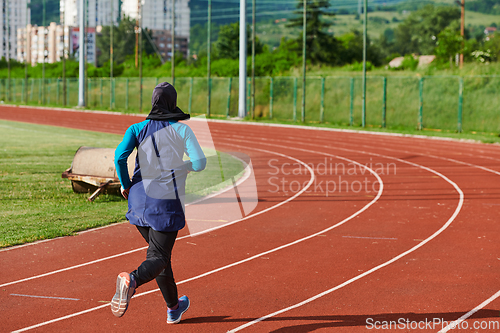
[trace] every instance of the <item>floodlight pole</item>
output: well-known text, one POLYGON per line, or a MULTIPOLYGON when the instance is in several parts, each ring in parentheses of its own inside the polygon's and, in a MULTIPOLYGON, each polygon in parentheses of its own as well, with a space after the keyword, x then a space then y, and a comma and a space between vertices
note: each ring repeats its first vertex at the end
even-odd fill
POLYGON ((240 0, 240 25, 239 66, 239 99, 238 116, 243 119, 246 115, 246 80, 247 76, 246 63, 247 48, 246 31, 246 0, 240 0))
POLYGON ((6 34, 7 32, 6 44, 7 48, 6 51, 6 55, 8 71, 8 82, 7 80, 8 89, 7 100, 10 101, 11 99, 11 76, 10 55, 10 31, 9 10, 9 0, 7 0, 6 3, 6 21, 7 29, 6 34))
POLYGON ((26 5, 26 29, 25 50, 25 99, 25 103, 28 104, 28 52, 27 54, 28 46, 28 33, 31 33, 31 31, 28 32, 28 25, 30 25, 30 21, 28 24, 29 15, 28 14, 29 12, 30 2, 27 0, 26 5))
POLYGON ((255 115, 255 46, 256 30, 255 32, 256 26, 256 20, 255 22, 256 16, 256 0, 252 0, 252 51, 251 49, 252 54, 251 65, 252 65, 251 72, 251 102, 250 100, 251 106, 251 118, 254 119, 255 115))
MULTIPOLYGON (((65 62, 66 54, 66 37, 65 24, 66 2, 64 2, 64 5, 63 10, 61 16, 62 25, 63 33, 63 43, 62 64, 62 70, 63 92, 63 106, 67 106, 67 97, 66 76, 66 60, 65 62)), ((68 29, 68 33, 69 35, 69 31, 68 29)), ((27 78, 26 81, 27 83, 27 78)))
POLYGON ((463 68, 464 58, 463 50, 465 34, 464 35, 465 29, 465 0, 461 0, 461 26, 462 46, 462 51, 459 56, 460 68, 463 68))
POLYGON ((46 24, 45 20, 46 12, 46 1, 44 0, 42 2, 43 6, 42 15, 42 21, 43 31, 42 38, 43 42, 42 51, 42 60, 43 58, 42 67, 42 104, 45 104, 45 57, 46 37, 46 29, 45 24, 46 24))
POLYGON ((212 9, 211 0, 208 0, 207 17, 207 105, 206 116, 210 118, 211 108, 211 15, 212 9))
POLYGON ((85 13, 86 7, 85 9, 86 0, 80 0, 80 15, 79 20, 80 18, 79 31, 79 90, 78 107, 85 107, 85 47, 85 36, 84 38, 85 30, 85 13))
POLYGON ((307 21, 307 0, 303 0, 303 42, 302 49, 303 57, 302 61, 303 77, 303 89, 302 100, 301 121, 305 123, 305 109, 306 87, 306 43, 307 21))
POLYGON ((171 75, 172 85, 175 85, 175 1, 177 0, 172 0, 172 19, 171 40, 172 46, 171 67, 171 75))
POLYGON ((138 48, 139 54, 139 79, 140 83, 139 96, 139 101, 140 105, 139 108, 139 112, 142 113, 143 95, 143 69, 142 52, 143 54, 142 45, 142 29, 143 21, 142 23, 143 5, 142 0, 139 0, 140 5, 139 18, 139 33, 138 44, 139 50, 138 48))
POLYGON ((362 86, 363 84, 362 91, 362 127, 366 127, 366 69, 367 47, 367 0, 364 0, 364 11, 363 34, 363 67, 362 86))

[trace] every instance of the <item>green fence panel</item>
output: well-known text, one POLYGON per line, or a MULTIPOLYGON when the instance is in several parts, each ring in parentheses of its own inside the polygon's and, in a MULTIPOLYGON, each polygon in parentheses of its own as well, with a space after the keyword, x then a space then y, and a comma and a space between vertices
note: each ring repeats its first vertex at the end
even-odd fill
POLYGON ((463 130, 468 131, 472 131, 492 133, 496 134, 500 133, 500 114, 498 107, 500 100, 499 88, 500 88, 500 76, 466 76, 464 79, 463 116, 463 130))
POLYGON ((439 77, 425 77, 424 83, 423 96, 424 105, 423 106, 423 127, 429 129, 456 130, 457 126, 458 95, 459 91, 459 81, 458 77, 449 76, 443 77, 439 77))
POLYGON ((324 113, 324 120, 326 123, 330 123, 338 125, 349 125, 350 99, 350 78, 346 77, 326 77, 325 80, 324 113))
POLYGON ((389 76, 387 79, 387 98, 386 123, 388 128, 408 127, 417 128, 418 122, 419 94, 419 77, 405 77, 389 76))

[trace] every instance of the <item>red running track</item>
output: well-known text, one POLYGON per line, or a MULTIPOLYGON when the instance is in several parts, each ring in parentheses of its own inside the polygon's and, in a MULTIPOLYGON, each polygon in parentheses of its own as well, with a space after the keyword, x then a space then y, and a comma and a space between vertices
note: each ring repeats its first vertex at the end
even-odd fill
MULTIPOLYGON (((500 263, 498 209, 500 205, 500 148, 494 145, 398 136, 228 122, 208 122, 218 150, 243 152, 251 156, 257 182, 259 201, 254 213, 266 211, 248 219, 202 235, 191 237, 184 231, 174 247, 173 264, 180 293, 190 296, 192 305, 180 324, 166 327, 164 302, 154 282, 141 287, 124 317, 114 318, 107 304, 114 293, 116 275, 123 270, 133 270, 145 256, 144 243, 133 227, 125 223, 81 233, 77 236, 57 239, 1 251, 0 310, 2 317, 1 331, 79 332, 120 331, 224 332, 229 331, 264 332, 349 332, 382 331, 383 324, 389 325, 385 331, 435 332, 462 317, 458 331, 487 332, 500 331, 499 267, 500 263), (333 183, 344 185, 332 192, 333 183), (38 298, 17 295, 52 297, 38 298)), ((142 119, 138 116, 1 106, 0 119, 29 122, 122 134, 129 125, 142 119)))

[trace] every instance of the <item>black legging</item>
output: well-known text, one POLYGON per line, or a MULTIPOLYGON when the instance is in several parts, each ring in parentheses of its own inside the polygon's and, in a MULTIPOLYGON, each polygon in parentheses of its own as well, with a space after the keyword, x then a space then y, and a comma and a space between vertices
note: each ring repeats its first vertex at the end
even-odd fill
POLYGON ((150 281, 156 278, 157 283, 169 308, 175 307, 178 302, 178 298, 177 287, 174 278, 171 266, 171 254, 178 232, 161 232, 151 229, 153 228, 136 226, 143 237, 149 245, 146 258, 137 269, 131 273, 135 278, 137 282, 137 287, 150 281))

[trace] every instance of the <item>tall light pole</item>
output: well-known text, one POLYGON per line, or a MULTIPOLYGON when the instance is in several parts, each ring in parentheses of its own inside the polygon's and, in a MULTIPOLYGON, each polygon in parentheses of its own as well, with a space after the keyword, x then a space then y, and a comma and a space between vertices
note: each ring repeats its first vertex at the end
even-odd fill
POLYGON ((362 127, 366 127, 366 69, 367 47, 367 0, 364 0, 364 11, 363 34, 363 69, 362 86, 363 84, 362 91, 362 127))
POLYGON ((307 15, 307 0, 303 0, 303 43, 302 47, 303 57, 302 61, 303 73, 303 89, 302 100, 301 121, 305 123, 305 109, 306 87, 306 49, 307 15))
POLYGON ((86 107, 85 100, 85 35, 85 20, 86 0, 80 0, 79 35, 79 84, 78 107, 86 107))
POLYGON ((175 1, 177 0, 172 0, 172 26, 171 33, 172 47, 171 66, 171 71, 172 85, 176 84, 175 83, 175 1))
POLYGON ((255 115, 255 46, 256 30, 255 32, 256 26, 256 0, 252 0, 252 53, 252 57, 251 61, 252 65, 251 72, 251 82, 252 80, 251 87, 251 118, 254 119, 255 115))
POLYGON ((238 116, 243 119, 246 115, 246 79, 247 75, 246 66, 247 44, 246 37, 246 0, 240 0, 240 22, 239 61, 239 97, 238 116))
POLYGON ((211 13, 212 9, 211 0, 208 0, 208 11, 207 16, 208 14, 207 27, 207 112, 206 110, 207 117, 210 117, 211 109, 211 13))
POLYGON ((7 80, 8 89, 7 100, 10 101, 11 97, 11 76, 10 55, 10 24, 9 15, 10 7, 9 0, 7 0, 6 3, 6 9, 5 7, 6 15, 6 23, 7 27, 6 32, 7 36, 6 41, 6 55, 8 71, 8 82, 7 80))
POLYGON ((463 68, 464 57, 463 50, 465 34, 464 35, 465 29, 465 0, 461 0, 461 26, 462 46, 462 51, 460 54, 460 59, 459 57, 460 64, 460 68, 463 68))
MULTIPOLYGON (((66 2, 63 2, 61 17, 63 32, 63 44, 62 65, 62 69, 63 91, 63 106, 67 106, 67 95, 66 76, 66 60, 65 62, 66 54, 66 33, 65 20, 66 6, 66 2)), ((69 30, 68 28, 68 32, 69 34, 69 30)))
POLYGON ((32 22, 28 22, 29 18, 29 12, 30 4, 29 0, 27 0, 26 3, 26 32, 25 53, 25 103, 28 104, 28 52, 27 54, 28 46, 28 33, 31 33, 31 25, 30 27, 30 31, 28 31, 28 26, 32 22))
POLYGON ((43 5, 42 20, 43 32, 42 37, 43 43, 42 50, 43 54, 42 69, 42 104, 45 104, 45 62, 46 34, 47 30, 45 26, 46 22, 45 23, 46 5, 46 1, 44 0, 42 1, 43 5))
POLYGON ((138 40, 139 46, 139 78, 140 84, 139 95, 139 101, 140 105, 139 110, 141 114, 142 112, 143 89, 142 70, 142 17, 143 7, 142 0, 139 0, 140 5, 139 18, 139 42, 138 40))

